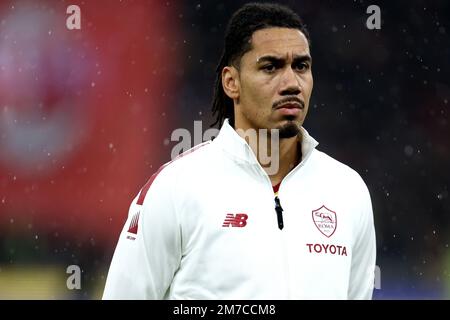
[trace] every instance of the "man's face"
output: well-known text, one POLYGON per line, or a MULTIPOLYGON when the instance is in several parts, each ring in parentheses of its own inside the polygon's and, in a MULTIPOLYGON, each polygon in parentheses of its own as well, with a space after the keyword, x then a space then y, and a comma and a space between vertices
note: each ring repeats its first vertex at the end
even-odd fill
POLYGON ((311 69, 311 59, 308 42, 303 33, 297 29, 283 28, 267 28, 256 31, 251 38, 252 49, 244 54, 241 59, 237 82, 238 90, 238 96, 235 100, 235 110, 236 128, 240 127, 245 130, 249 128, 260 129, 280 129, 280 138, 289 138, 297 135, 300 127, 303 123, 306 116, 313 85, 313 79, 311 69))

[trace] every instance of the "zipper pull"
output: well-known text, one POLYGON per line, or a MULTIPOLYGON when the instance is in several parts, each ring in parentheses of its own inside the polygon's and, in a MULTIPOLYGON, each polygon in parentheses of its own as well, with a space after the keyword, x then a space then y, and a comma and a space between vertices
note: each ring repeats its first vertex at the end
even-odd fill
POLYGON ((282 212, 283 212, 283 208, 281 206, 280 201, 278 197, 279 196, 275 196, 275 209, 277 216, 278 226, 280 230, 282 230, 284 226, 282 212))

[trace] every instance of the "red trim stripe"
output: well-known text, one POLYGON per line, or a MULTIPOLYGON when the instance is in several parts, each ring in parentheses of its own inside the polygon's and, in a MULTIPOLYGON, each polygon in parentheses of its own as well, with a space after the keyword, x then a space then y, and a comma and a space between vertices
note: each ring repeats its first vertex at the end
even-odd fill
POLYGON ((277 184, 271 187, 273 187, 274 194, 275 193, 277 193, 279 189, 281 182, 277 184))
POLYGON ((137 205, 142 205, 145 199, 147 193, 154 180, 163 169, 170 164, 184 156, 189 154, 210 143, 210 141, 208 141, 194 147, 179 155, 169 162, 161 166, 151 177, 143 187, 141 190, 139 197, 137 201, 137 205))

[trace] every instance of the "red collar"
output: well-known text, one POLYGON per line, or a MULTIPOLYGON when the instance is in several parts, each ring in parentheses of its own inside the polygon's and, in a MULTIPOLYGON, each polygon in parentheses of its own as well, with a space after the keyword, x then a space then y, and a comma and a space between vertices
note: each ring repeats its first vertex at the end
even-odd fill
POLYGON ((272 186, 275 194, 276 193, 277 193, 279 189, 281 182, 277 184, 273 186, 272 186))

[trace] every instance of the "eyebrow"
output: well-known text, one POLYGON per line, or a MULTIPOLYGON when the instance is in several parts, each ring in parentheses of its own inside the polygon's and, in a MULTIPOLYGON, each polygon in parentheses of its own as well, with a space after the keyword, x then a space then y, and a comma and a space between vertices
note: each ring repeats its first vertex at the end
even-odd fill
MULTIPOLYGON (((287 59, 277 56, 271 55, 266 55, 257 59, 257 64, 264 63, 264 62, 281 63, 285 63, 283 62, 287 59)), ((309 62, 311 65, 312 61, 312 57, 310 55, 306 54, 307 55, 295 55, 294 58, 293 63, 309 62)))

